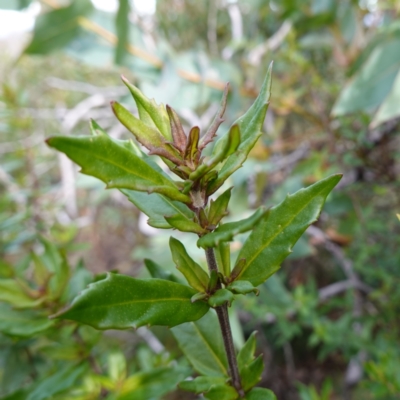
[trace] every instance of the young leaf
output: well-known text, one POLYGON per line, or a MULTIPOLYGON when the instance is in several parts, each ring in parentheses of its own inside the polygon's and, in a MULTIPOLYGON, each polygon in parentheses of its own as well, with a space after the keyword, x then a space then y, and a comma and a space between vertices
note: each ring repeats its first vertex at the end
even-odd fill
POLYGON ((230 306, 234 299, 234 296, 231 291, 230 291, 226 289, 218 289, 208 300, 208 304, 212 307, 216 307, 224 305, 226 302, 230 306))
POLYGON ((104 133, 100 133, 95 136, 67 137, 60 136, 51 138, 46 141, 48 145, 64 153, 72 160, 82 167, 81 172, 95 177, 106 183, 108 188, 118 188, 129 189, 151 193, 156 192, 164 195, 172 199, 186 203, 190 202, 189 196, 183 195, 178 189, 174 182, 163 175, 156 171, 138 156, 134 154, 135 150, 129 151, 128 148, 129 142, 125 142, 113 139, 104 133))
POLYGON ((124 189, 119 190, 141 211, 149 217, 147 223, 154 228, 165 229, 169 229, 173 227, 166 221, 165 216, 170 216, 180 214, 182 218, 189 220, 193 219, 195 214, 184 204, 180 202, 172 200, 160 194, 156 193, 147 194, 147 193, 124 189))
POLYGON ((152 278, 168 280, 173 282, 180 283, 181 283, 179 279, 176 276, 170 272, 163 269, 163 268, 153 261, 149 259, 144 259, 144 263, 152 278))
POLYGON ((187 137, 184 131, 179 117, 175 111, 171 107, 167 105, 166 107, 170 122, 171 131, 174 145, 179 151, 182 156, 185 154, 185 150, 187 145, 187 137))
POLYGON ((140 280, 127 276, 109 273, 106 279, 92 284, 77 297, 69 308, 53 316, 73 320, 90 325, 98 329, 118 329, 137 328, 144 325, 162 325, 170 327, 200 318, 208 311, 208 307, 203 301, 192 304, 190 299, 196 292, 187 286, 161 279, 152 279, 140 280))
POLYGON ((0 279, 0 301, 8 303, 16 308, 33 308, 41 303, 46 299, 42 298, 36 299, 29 296, 24 289, 16 280, 12 279, 0 279))
POLYGON ((236 294, 247 294, 253 292, 257 295, 259 294, 259 290, 253 286, 250 282, 242 280, 236 280, 230 284, 227 288, 229 290, 233 293, 236 294))
POLYGON ((162 134, 167 141, 172 141, 172 137, 170 127, 169 119, 164 104, 157 105, 155 101, 147 98, 138 88, 133 85, 123 76, 120 77, 126 86, 127 86, 135 100, 138 109, 140 120, 147 125, 156 129, 162 134))
POLYGON ((230 268, 230 246, 228 242, 220 242, 218 245, 217 251, 216 253, 218 265, 219 265, 219 269, 225 277, 229 277, 231 271, 230 268))
POLYGON ((174 228, 180 231, 185 232, 191 232, 199 234, 203 234, 207 231, 195 222, 189 219, 185 216, 181 214, 176 214, 172 216, 166 216, 164 217, 165 219, 168 223, 170 225, 174 228))
MULTIPOLYGON (((245 114, 236 121, 233 125, 238 125, 241 135, 240 144, 237 149, 224 163, 219 172, 218 176, 215 180, 210 182, 207 193, 209 195, 215 192, 226 180, 233 172, 240 168, 257 141, 262 134, 262 127, 268 107, 271 90, 271 81, 272 63, 271 63, 257 99, 245 114)), ((230 139, 227 134, 220 138, 214 147, 213 154, 217 154, 226 146, 226 142, 230 139)))
POLYGON ((234 222, 227 223, 219 226, 215 231, 207 234, 203 236, 197 241, 197 245, 205 249, 208 248, 215 247, 221 242, 231 241, 236 234, 243 233, 252 229, 264 215, 270 211, 260 208, 251 216, 246 219, 234 222))
POLYGON ((256 341, 255 336, 256 338, 257 331, 254 331, 250 336, 238 354, 237 359, 239 371, 242 371, 247 366, 255 359, 254 355, 256 348, 256 341))
POLYGON ((237 259, 245 259, 246 263, 238 274, 236 279, 246 280, 257 286, 262 283, 278 270, 282 262, 290 253, 294 245, 310 224, 317 220, 327 196, 341 179, 342 175, 338 174, 324 179, 304 189, 298 191, 292 195, 288 195, 285 200, 278 205, 270 209, 269 213, 265 214, 244 244, 237 259))
POLYGON ((227 209, 230 199, 231 195, 232 187, 221 194, 215 201, 211 200, 210 205, 208 216, 209 224, 212 225, 217 226, 221 219, 228 214, 227 209))
POLYGON ((199 127, 196 126, 191 129, 189 133, 185 150, 184 158, 189 161, 193 163, 193 162, 197 161, 198 157, 199 157, 200 153, 198 149, 199 138, 200 136, 200 131, 199 127))
POLYGON ((246 395, 245 400, 277 400, 276 396, 274 394, 271 390, 263 388, 258 388, 258 387, 250 390, 246 395))
POLYGON ((258 357, 248 365, 241 370, 240 372, 242 387, 244 391, 248 391, 250 389, 260 381, 264 366, 262 355, 258 357))
POLYGON ((181 242, 171 236, 170 241, 170 247, 172 255, 173 260, 176 265, 178 270, 184 275, 190 286, 191 286, 199 292, 205 292, 207 289, 209 281, 209 277, 202 267, 192 260, 192 258, 187 253, 185 248, 181 242))
POLYGON ((226 378, 217 376, 199 376, 192 380, 187 380, 179 383, 178 387, 183 390, 193 392, 196 394, 200 394, 209 391, 212 387, 226 384, 226 378))
POLYGON ((226 355, 223 344, 222 337, 217 318, 215 312, 209 312, 204 317, 197 321, 188 323, 172 328, 171 331, 178 342, 179 346, 195 370, 201 374, 228 378, 228 365, 226 355))

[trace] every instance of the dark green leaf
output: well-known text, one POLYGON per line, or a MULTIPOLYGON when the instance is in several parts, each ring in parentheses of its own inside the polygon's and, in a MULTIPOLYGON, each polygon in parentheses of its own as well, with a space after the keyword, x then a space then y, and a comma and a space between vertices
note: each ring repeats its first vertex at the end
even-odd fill
POLYGON ((57 50, 65 46, 76 37, 80 34, 79 18, 88 14, 93 10, 93 6, 89 0, 72 1, 69 6, 61 8, 39 15, 36 19, 33 38, 28 46, 25 50, 25 53, 32 54, 46 54, 52 51, 57 50))
POLYGON ((129 142, 125 142, 113 139, 97 130, 98 134, 94 136, 70 137, 54 137, 47 140, 48 145, 64 153, 72 160, 82 167, 81 172, 96 177, 106 183, 108 188, 118 188, 129 189, 151 193, 152 192, 157 192, 166 196, 174 200, 189 202, 190 198, 179 191, 174 182, 157 172, 138 156, 134 154, 136 149, 128 150, 129 142))
POLYGON ((180 214, 184 218, 189 220, 194 218, 194 214, 186 205, 176 201, 174 201, 162 195, 155 193, 150 194, 126 189, 121 189, 121 192, 141 211, 149 217, 147 222, 150 226, 161 229, 168 229, 173 227, 166 221, 165 216, 170 216, 180 214))
POLYGON ((215 201, 211 199, 208 215, 209 224, 217 226, 221 219, 228 214, 227 210, 231 195, 232 187, 231 187, 219 196, 215 201))
POLYGON ((207 312, 208 307, 204 302, 191 303, 190 299, 195 294, 194 290, 187 286, 165 280, 155 279, 140 280, 127 276, 109 273, 106 279, 92 284, 78 296, 67 310, 60 312, 54 316, 73 320, 90 325, 98 329, 120 329, 135 328, 145 325, 162 325, 171 327, 185 322, 199 319, 207 312))
POLYGON ((115 63, 121 65, 123 64, 127 54, 127 50, 126 47, 128 43, 129 31, 129 24, 130 5, 129 0, 119 0, 119 4, 118 11, 116 15, 115 25, 117 34, 118 40, 115 50, 115 63))
POLYGON ((207 375, 223 377, 228 377, 228 367, 226 355, 224 350, 221 332, 215 312, 212 311, 207 313, 203 318, 195 322, 187 323, 171 329, 171 331, 177 340, 180 347, 185 355, 196 371, 203 375, 207 375))
POLYGON ((193 260, 187 253, 185 248, 181 242, 175 238, 171 237, 169 242, 173 260, 175 263, 178 270, 183 274, 190 285, 199 292, 205 292, 207 289, 209 281, 209 277, 205 270, 193 260))
POLYGON ((185 216, 181 214, 176 214, 172 216, 165 216, 165 220, 174 228, 180 231, 185 232, 191 232, 199 234, 203 234, 207 231, 195 222, 189 219, 185 216))
POLYGON ((50 321, 47 317, 39 314, 30 310, 19 311, 11 309, 12 308, 4 304, 0 304, 0 332, 9 335, 21 337, 29 337, 41 332, 51 327, 54 323, 54 321, 50 321))
POLYGON ((246 219, 234 222, 227 223, 219 226, 215 231, 207 234, 202 237, 197 241, 197 245, 205 249, 208 248, 215 247, 221 242, 227 241, 231 241, 236 234, 243 233, 252 229, 258 222, 262 218, 269 213, 263 208, 259 208, 253 215, 246 219))
POLYGON ((226 302, 230 306, 234 299, 234 296, 231 291, 230 291, 226 289, 219 289, 208 299, 208 303, 211 307, 215 307, 224 305, 226 302))
POLYGON ((253 292, 258 296, 259 290, 252 285, 249 281, 240 280, 236 280, 226 288, 235 294, 247 294, 253 292))
POLYGON ((327 196, 341 179, 342 175, 338 174, 324 179, 306 188, 298 191, 292 195, 288 195, 283 202, 269 210, 254 229, 242 248, 237 259, 245 259, 246 263, 237 276, 239 280, 246 280, 256 286, 264 282, 270 276, 279 269, 281 263, 290 253, 294 245, 310 224, 317 220, 327 196))
POLYGON ((130 91, 136 103, 138 109, 140 120, 149 126, 158 130, 164 137, 168 141, 172 141, 172 136, 171 132, 169 118, 165 106, 161 104, 159 105, 153 100, 148 99, 138 88, 133 85, 124 77, 121 78, 130 91))
POLYGON ((256 387, 258 388, 254 388, 249 392, 247 393, 245 399, 248 400, 277 400, 277 399, 273 392, 268 389, 262 388, 260 388, 256 387))
POLYGON ((149 259, 144 259, 144 263, 152 278, 168 280, 174 282, 181 283, 179 279, 173 274, 170 272, 163 269, 163 268, 153 261, 149 259))
MULTIPOLYGON (((215 180, 210 182, 208 189, 207 194, 212 194, 220 187, 233 172, 240 168, 257 141, 262 134, 262 127, 268 107, 271 90, 271 83, 272 63, 271 63, 257 99, 245 114, 233 124, 239 126, 241 138, 239 148, 231 155, 228 158, 220 169, 218 176, 215 180)), ((227 134, 220 138, 213 149, 213 154, 217 154, 226 146, 226 142, 230 139, 227 134)))
POLYGON ((264 366, 262 355, 261 355, 255 359, 255 360, 245 367, 240 371, 241 381, 243 390, 247 391, 250 389, 260 381, 264 366))

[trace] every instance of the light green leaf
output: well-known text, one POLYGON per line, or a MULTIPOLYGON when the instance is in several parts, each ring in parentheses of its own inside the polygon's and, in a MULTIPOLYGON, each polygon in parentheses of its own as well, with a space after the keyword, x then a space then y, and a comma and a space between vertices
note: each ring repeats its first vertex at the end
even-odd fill
POLYGON ((245 400, 277 400, 277 399, 273 392, 268 389, 262 388, 260 388, 256 387, 258 388, 253 388, 251 391, 246 394, 245 400))
POLYGON ((209 282, 209 277, 202 267, 195 262, 188 254, 185 248, 181 242, 175 238, 171 237, 169 242, 173 260, 175 263, 178 270, 183 274, 190 285, 199 292, 206 292, 209 282))
POLYGON ((106 279, 92 284, 77 297, 69 308, 53 316, 73 320, 90 325, 98 329, 118 329, 137 328, 144 325, 162 325, 171 327, 185 322, 199 319, 207 312, 208 307, 204 302, 191 303, 190 299, 195 294, 194 290, 187 286, 161 279, 149 279, 141 280, 122 275, 109 273, 106 279))
POLYGON ((176 214, 172 216, 165 216, 165 220, 174 228, 180 231, 185 232, 191 232, 196 233, 200 235, 205 233, 207 231, 195 222, 189 219, 185 216, 181 214, 176 214))
POLYGON ((207 375, 223 377, 228 377, 228 366, 223 344, 222 337, 216 314, 212 311, 207 313, 204 317, 197 321, 184 324, 170 330, 178 342, 179 346, 196 371, 203 375, 207 375))
POLYGON ((400 100, 400 68, 391 90, 387 97, 383 101, 374 117, 374 118, 371 124, 371 128, 374 128, 380 124, 400 116, 400 106, 399 108, 400 100))
POLYGON ((29 296, 24 289, 16 280, 12 279, 0 279, 0 301, 2 301, 10 304, 16 308, 33 308, 40 304, 44 299, 42 298, 36 299, 29 296))
POLYGON ((210 391, 205 394, 205 398, 211 400, 235 400, 239 398, 237 391, 231 386, 230 386, 226 384, 225 385, 221 385, 215 386, 210 389, 210 391))
MULTIPOLYGON (((259 94, 257 98, 247 112, 233 124, 239 126, 241 138, 240 139, 241 142, 236 151, 231 155, 228 158, 222 166, 216 179, 210 182, 207 192, 209 195, 215 192, 226 180, 233 172, 240 168, 257 141, 262 134, 262 127, 268 107, 271 91, 271 84, 272 62, 269 67, 264 81, 259 94)), ((219 139, 213 150, 213 154, 218 154, 229 139, 229 136, 226 134, 219 139)))
POLYGON ((361 111, 369 112, 378 107, 389 93, 393 85, 394 80, 400 69, 400 38, 393 38, 392 39, 376 47, 360 70, 355 76, 344 88, 334 106, 332 112, 333 117, 361 111))
POLYGON ((162 148, 169 153, 174 154, 175 152, 173 151, 171 146, 167 144, 165 139, 160 132, 156 129, 137 118, 123 106, 117 102, 112 102, 111 104, 115 115, 122 124, 134 135, 138 142, 148 149, 153 150, 156 148, 162 148))
POLYGON ((189 375, 189 370, 185 368, 179 367, 172 368, 170 367, 159 367, 146 371, 142 371, 128 377, 123 383, 122 394, 118 396, 118 400, 136 400, 159 399, 169 392, 175 390, 178 383, 189 375))
POLYGON ((129 0, 119 0, 119 5, 115 21, 115 26, 118 39, 117 44, 115 48, 115 63, 121 65, 123 64, 126 57, 128 53, 126 47, 128 43, 129 32, 129 28, 130 24, 129 21, 130 9, 130 5, 129 0))
POLYGON ((181 283, 179 279, 176 276, 170 272, 165 270, 159 265, 153 261, 149 259, 144 259, 144 263, 152 278, 168 280, 174 282, 181 283))
POLYGON ((79 22, 79 18, 88 14, 93 10, 93 6, 89 0, 72 1, 69 6, 60 8, 40 15, 36 18, 33 37, 29 45, 24 51, 28 54, 46 54, 52 51, 57 50, 65 46, 71 41, 79 35, 80 31, 79 22))
POLYGON ((228 214, 227 210, 231 195, 232 187, 221 194, 215 201, 211 199, 210 206, 208 216, 209 224, 217 226, 221 219, 228 214))
POLYGON ((165 106, 162 104, 159 105, 153 100, 148 99, 138 88, 133 85, 124 77, 122 77, 123 83, 127 86, 135 100, 138 109, 140 120, 147 125, 156 129, 162 134, 167 141, 172 141, 171 129, 168 115, 165 106))
POLYGON ((192 380, 187 380, 179 383, 179 388, 188 391, 193 392, 196 394, 200 394, 209 391, 212 387, 217 386, 223 385, 227 382, 225 377, 209 376, 199 376, 192 380))
POLYGON ((39 314, 30 310, 18 311, 13 309, 7 305, 3 304, 0 304, 0 331, 4 334, 21 337, 31 337, 51 327, 54 323, 54 321, 50 321, 47 317, 39 314))
POLYGON ((236 279, 246 280, 257 286, 262 283, 280 268, 280 264, 290 253, 294 245, 310 224, 317 220, 327 196, 341 179, 342 175, 338 174, 324 179, 304 189, 298 191, 292 195, 288 195, 283 202, 269 210, 269 213, 265 214, 244 244, 236 260, 245 259, 246 263, 239 273, 236 279))
POLYGON ((259 290, 253 286, 250 282, 242 280, 236 280, 230 284, 227 288, 229 290, 233 293, 236 294, 247 294, 253 292, 258 296, 259 290))
POLYGON ((156 193, 149 194, 147 193, 124 189, 119 190, 141 211, 149 217, 147 222, 150 226, 161 229, 168 229, 173 227, 166 221, 165 216, 170 216, 180 214, 184 218, 190 220, 196 215, 184 204, 177 201, 174 201, 160 194, 156 193))
POLYGON ((242 387, 244 391, 248 391, 250 389, 260 381, 264 366, 262 355, 258 357, 248 365, 243 368, 240 372, 242 387))
POLYGON ((239 370, 239 371, 243 371, 247 365, 248 366, 254 359, 254 355, 256 348, 256 339, 255 339, 257 331, 254 331, 250 336, 238 354, 237 359, 239 370))
POLYGON ((260 208, 251 216, 245 219, 239 221, 227 223, 219 226, 215 231, 207 234, 203 236, 197 241, 197 245, 205 249, 208 248, 215 247, 221 242, 231 241, 234 237, 237 234, 246 232, 252 229, 258 222, 262 218, 269 213, 264 208, 260 208))
POLYGON ((226 302, 230 306, 234 299, 234 296, 232 292, 226 289, 218 289, 208 300, 208 304, 212 307, 216 307, 224 305, 226 302))
POLYGON ((217 260, 218 266, 219 271, 222 272, 223 276, 228 277, 229 277, 230 273, 231 273, 230 258, 230 246, 228 242, 223 242, 221 241, 218 245, 217 251, 215 252, 217 260))
POLYGON ((96 177, 106 183, 108 188, 118 188, 129 189, 151 193, 156 192, 162 194, 174 200, 185 202, 190 202, 190 198, 180 192, 174 182, 156 171, 138 156, 134 154, 135 149, 128 150, 129 143, 113 139, 107 135, 98 130, 98 134, 94 136, 68 137, 59 136, 51 138, 47 140, 48 145, 64 153, 72 160, 82 167, 82 173, 96 177))

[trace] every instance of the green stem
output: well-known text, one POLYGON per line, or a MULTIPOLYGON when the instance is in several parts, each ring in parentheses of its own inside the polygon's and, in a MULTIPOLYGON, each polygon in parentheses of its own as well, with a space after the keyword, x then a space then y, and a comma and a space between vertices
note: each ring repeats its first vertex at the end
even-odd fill
MULTIPOLYGON (((229 369, 229 373, 233 386, 241 397, 245 395, 241 385, 241 381, 236 357, 230 324, 227 304, 215 308, 218 318, 220 326, 225 349, 228 361, 229 369)), ((218 272, 218 269, 213 248, 207 248, 205 251, 209 270, 218 272)), ((221 283, 218 279, 217 290, 221 288, 221 283)))

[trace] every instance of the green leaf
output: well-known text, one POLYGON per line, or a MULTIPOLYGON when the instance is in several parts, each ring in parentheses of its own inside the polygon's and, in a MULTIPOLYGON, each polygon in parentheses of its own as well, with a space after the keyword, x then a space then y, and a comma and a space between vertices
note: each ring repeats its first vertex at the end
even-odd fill
POLYGON ((0 304, 0 332, 8 335, 22 337, 31 337, 51 327, 55 321, 51 321, 46 317, 30 310, 18 311, 14 310, 6 304, 0 304))
POLYGON ((138 400, 157 399, 164 398, 165 394, 176 389, 177 384, 183 379, 189 375, 189 371, 187 368, 177 367, 159 367, 146 371, 142 371, 128 377, 123 383, 123 394, 118 396, 118 400, 138 400))
POLYGON ((168 141, 172 141, 172 136, 171 132, 169 118, 165 106, 161 104, 159 105, 153 100, 148 99, 140 90, 129 82, 126 78, 122 76, 123 81, 130 91, 136 103, 138 109, 140 120, 149 126, 158 130, 164 137, 168 141))
POLYGON ((73 387, 78 379, 83 376, 87 369, 86 363, 79 365, 70 365, 64 366, 59 369, 52 375, 44 379, 34 386, 34 388, 29 394, 26 398, 26 400, 44 400, 52 398, 55 395, 73 387))
POLYGON ((64 153, 72 160, 82 167, 82 173, 96 177, 106 183, 108 188, 118 188, 129 189, 151 193, 156 192, 164 195, 174 200, 185 202, 190 202, 190 198, 180 192, 174 182, 156 171, 138 156, 134 154, 135 149, 128 150, 129 142, 120 141, 111 138, 107 135, 98 130, 98 134, 94 136, 68 137, 53 137, 47 140, 48 145, 64 153))
POLYGON ((239 371, 243 371, 247 365, 248 366, 254 359, 254 355, 256 348, 256 341, 255 336, 256 338, 257 331, 254 331, 250 336, 242 348, 239 352, 237 356, 237 359, 239 371))
POLYGON ((69 6, 60 8, 40 15, 36 18, 33 38, 24 52, 28 54, 46 54, 52 51, 57 50, 65 46, 71 41, 78 36, 80 32, 79 21, 80 17, 87 15, 93 10, 93 6, 89 0, 72 1, 69 6))
POLYGON ((252 232, 244 244, 236 260, 245 259, 246 263, 239 273, 236 279, 246 280, 257 286, 262 283, 278 270, 282 262, 290 253, 294 245, 310 224, 317 220, 327 196, 341 179, 342 175, 338 174, 324 179, 306 188, 298 191, 292 195, 287 195, 286 199, 266 213, 252 232))
POLYGON ((259 290, 252 285, 249 281, 240 280, 236 280, 230 284, 227 288, 229 290, 233 293, 236 294, 247 294, 253 292, 258 296, 259 290))
POLYGON ((173 260, 176 265, 177 269, 184 275, 190 286, 199 292, 205 292, 207 289, 209 281, 209 277, 202 267, 195 262, 188 254, 185 248, 181 242, 175 238, 171 237, 169 242, 173 260))
POLYGON ((260 381, 264 366, 262 355, 261 355, 248 365, 243 368, 240 372, 242 387, 244 391, 248 391, 250 389, 260 381))
POLYGON ((227 223, 219 226, 215 231, 207 234, 203 236, 197 241, 197 245, 205 249, 207 248, 216 247, 221 242, 231 241, 236 234, 243 233, 250 230, 257 224, 260 219, 264 217, 269 211, 263 208, 259 208, 254 214, 246 219, 234 222, 227 223))
POLYGON ((127 50, 126 47, 128 43, 129 29, 130 22, 129 24, 130 5, 129 0, 119 0, 119 4, 118 11, 116 15, 115 25, 118 41, 115 50, 115 63, 121 65, 123 64, 127 54, 127 50))
POLYGON ((216 307, 224 305, 226 302, 230 306, 234 299, 234 296, 232 292, 226 289, 218 289, 208 300, 208 304, 212 307, 216 307))
POLYGON ((153 150, 156 148, 162 148, 169 153, 174 154, 174 152, 171 147, 171 146, 167 144, 165 139, 160 132, 156 129, 137 118, 123 106, 117 102, 112 102, 111 104, 115 115, 122 124, 134 135, 138 142, 148 149, 153 150))
POLYGON ((234 400, 238 399, 238 394, 236 390, 231 386, 230 386, 226 384, 225 385, 221 385, 212 387, 209 392, 205 394, 205 398, 211 400, 234 400))
MULTIPOLYGON (((240 168, 257 141, 262 134, 262 127, 268 107, 271 91, 271 84, 272 62, 269 67, 264 81, 259 94, 257 98, 247 112, 233 124, 239 126, 241 137, 241 142, 236 151, 230 155, 221 168, 217 178, 210 182, 207 193, 209 195, 215 192, 226 180, 233 172, 240 168)), ((229 139, 227 134, 220 138, 214 147, 213 154, 219 153, 229 139)))
POLYGON ((21 285, 16 280, 12 279, 0 279, 0 301, 2 301, 10 304, 16 308, 31 308, 35 307, 40 304, 43 300, 42 298, 36 299, 29 296, 21 285))
POLYGON ((211 199, 208 215, 209 224, 217 226, 221 219, 228 214, 227 210, 231 195, 232 187, 221 194, 215 201, 211 199))
POLYGON ((73 320, 90 325, 98 329, 118 329, 137 328, 144 325, 162 325, 171 327, 185 322, 199 319, 207 312, 208 307, 203 301, 192 304, 190 299, 196 292, 187 286, 161 279, 151 279, 141 280, 122 275, 109 273, 106 279, 92 284, 77 297, 69 308, 53 316, 73 320))
POLYGON ((208 376, 199 376, 192 380, 187 380, 179 383, 179 388, 188 391, 193 392, 196 394, 200 394, 209 391, 212 387, 226 384, 226 377, 208 376))
POLYGON ((230 261, 230 246, 228 242, 220 242, 217 249, 216 254, 217 261, 220 272, 226 277, 230 277, 229 276, 231 272, 230 261))
POLYGON ((171 329, 171 331, 178 342, 179 346, 196 371, 203 375, 207 375, 223 377, 228 377, 228 366, 221 333, 217 318, 215 312, 209 312, 202 318, 195 322, 187 323, 171 329))
POLYGON ((371 124, 371 128, 375 128, 377 126, 382 123, 398 117, 400 114, 400 110, 399 106, 400 102, 400 69, 396 77, 391 90, 387 97, 384 100, 380 106, 371 124))
POLYGON ((163 269, 163 268, 153 261, 149 259, 144 259, 144 263, 152 278, 161 279, 162 279, 178 283, 182 283, 180 281, 175 275, 170 272, 163 269))
POLYGON ((257 388, 254 388, 246 394, 245 400, 277 400, 277 399, 274 393, 268 389, 262 388, 257 388))
POLYGON ((389 93, 400 69, 400 53, 398 50, 400 47, 400 38, 392 38, 385 43, 382 43, 374 49, 360 70, 350 82, 345 86, 335 104, 332 111, 332 115, 337 116, 343 115, 360 111, 370 112, 378 107, 389 93))
POLYGON ((149 217, 147 222, 150 226, 161 229, 169 229, 173 227, 166 221, 165 216, 170 216, 180 214, 184 218, 190 220, 196 215, 184 204, 170 199, 157 193, 150 194, 124 189, 119 190, 141 211, 149 217))
POLYGON ((191 232, 196 233, 200 235, 205 233, 207 231, 195 222, 189 219, 185 216, 181 214, 176 214, 172 216, 165 216, 165 220, 174 228, 180 231, 185 232, 191 232))

